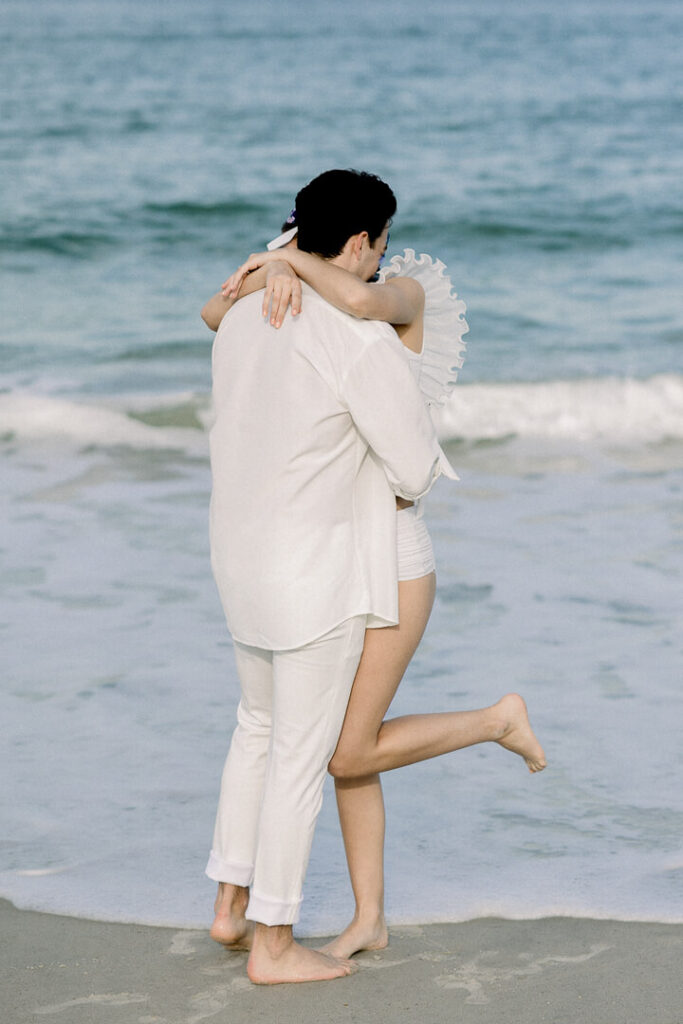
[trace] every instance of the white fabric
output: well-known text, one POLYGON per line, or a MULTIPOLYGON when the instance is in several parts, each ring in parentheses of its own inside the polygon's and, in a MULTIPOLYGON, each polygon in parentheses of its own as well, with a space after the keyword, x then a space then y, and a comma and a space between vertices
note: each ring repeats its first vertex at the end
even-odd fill
POLYGON ((288 925, 298 921, 302 890, 316 820, 320 809, 327 766, 335 750, 364 641, 365 621, 364 615, 338 625, 335 630, 311 644, 295 650, 273 652, 236 644, 235 653, 242 693, 230 750, 224 767, 213 844, 206 872, 211 879, 251 887, 247 917, 267 925, 288 925))
POLYGON ((411 367, 421 390, 428 404, 442 405, 453 390, 457 379, 457 370, 463 365, 466 346, 462 336, 470 330, 464 316, 467 307, 452 290, 452 285, 443 262, 424 253, 417 257, 414 250, 407 248, 402 255, 395 255, 380 271, 380 284, 394 276, 407 276, 415 279, 424 287, 425 297, 423 340, 422 352, 418 354, 408 351, 411 367))
POLYGON ((298 233, 298 227, 294 226, 293 228, 289 229, 267 243, 267 251, 273 251, 283 247, 289 243, 298 233))
POLYGON ((261 292, 245 297, 226 314, 218 330, 213 352, 215 422, 210 434, 213 486, 210 519, 212 565, 230 632, 242 644, 277 650, 299 647, 323 635, 339 623, 358 614, 369 615, 368 625, 391 625, 397 622, 395 493, 412 500, 427 492, 440 474, 458 479, 441 451, 423 400, 410 373, 404 348, 392 328, 382 323, 359 320, 338 311, 304 284, 304 312, 276 330, 260 317, 261 292))
POLYGON ((420 503, 397 511, 397 549, 398 581, 417 579, 435 571, 435 561, 431 539, 424 521, 420 503))

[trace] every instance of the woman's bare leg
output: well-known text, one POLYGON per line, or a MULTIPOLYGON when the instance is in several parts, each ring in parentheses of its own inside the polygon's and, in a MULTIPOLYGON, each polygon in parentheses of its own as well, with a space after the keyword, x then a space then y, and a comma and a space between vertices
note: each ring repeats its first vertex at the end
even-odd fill
POLYGON ((379 774, 360 779, 335 780, 337 803, 351 882, 355 900, 354 917, 345 930, 333 941, 322 947, 322 951, 336 957, 347 958, 360 950, 385 948, 389 940, 384 913, 384 832, 385 818, 382 791, 379 774))
POLYGON ((358 778, 390 770, 486 741, 493 741, 522 756, 531 772, 542 770, 546 764, 544 753, 531 729, 523 699, 516 694, 508 694, 492 706, 474 711, 458 711, 404 716, 384 721, 384 716, 423 633, 431 608, 435 585, 434 574, 418 579, 399 583, 399 625, 392 627, 367 630, 363 652, 352 690, 340 738, 328 769, 335 778, 358 778))
POLYGON ((474 711, 405 716, 384 722, 383 718, 425 629, 433 601, 435 585, 434 573, 416 580, 399 583, 399 626, 368 631, 340 739, 329 768, 337 783, 337 798, 354 893, 358 894, 355 918, 342 935, 324 949, 338 956, 347 956, 375 941, 379 919, 384 927, 382 874, 384 819, 383 805, 377 799, 378 784, 367 781, 378 773, 486 741, 494 741, 523 757, 532 773, 545 768, 545 755, 530 727, 523 698, 510 693, 490 707, 474 711), (369 796, 365 807, 363 795, 369 796))
POLYGON ((492 706, 474 711, 439 713, 405 716, 387 721, 381 726, 373 743, 368 743, 360 730, 349 737, 347 746, 341 750, 338 746, 334 763, 330 763, 330 771, 337 778, 352 779, 371 772, 384 772, 487 741, 495 742, 522 757, 532 773, 543 770, 546 766, 545 755, 531 728, 523 698, 516 694, 508 694, 492 706))
MULTIPOLYGON (((336 798, 355 903, 354 918, 341 935, 323 948, 326 953, 345 958, 362 949, 377 949, 386 946, 388 938, 384 912, 384 885, 383 862, 385 822, 384 806, 379 775, 374 773, 360 778, 335 779, 336 798)), ((418 580, 399 582, 399 626, 368 630, 346 717, 370 713, 381 722, 424 632, 434 600, 435 578, 433 573, 418 580), (387 658, 387 640, 391 647, 391 657, 387 658), (373 703, 369 709, 364 696, 373 703)))

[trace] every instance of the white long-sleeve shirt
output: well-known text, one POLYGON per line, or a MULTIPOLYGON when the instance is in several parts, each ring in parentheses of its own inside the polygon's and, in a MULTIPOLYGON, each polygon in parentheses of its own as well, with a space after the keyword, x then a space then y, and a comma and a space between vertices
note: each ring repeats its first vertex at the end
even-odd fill
POLYGON ((228 625, 234 638, 244 644, 275 650, 292 649, 315 640, 349 617, 365 613, 371 626, 395 625, 398 617, 395 518, 395 493, 412 500, 426 493, 440 474, 456 478, 438 444, 432 423, 408 366, 403 347, 390 325, 354 318, 337 310, 304 284, 304 310, 296 319, 288 315, 278 331, 260 317, 261 292, 243 298, 226 314, 218 330, 213 349, 213 397, 215 420, 210 435, 213 487, 210 515, 211 561, 228 625))

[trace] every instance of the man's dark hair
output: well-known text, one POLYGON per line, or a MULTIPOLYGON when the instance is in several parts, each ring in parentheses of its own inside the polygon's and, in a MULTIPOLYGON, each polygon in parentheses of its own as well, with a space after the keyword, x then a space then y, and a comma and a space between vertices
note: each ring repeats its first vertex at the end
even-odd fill
POLYGON ((332 258, 340 254, 349 238, 367 230, 370 244, 374 243, 396 212, 396 200, 391 188, 376 175, 354 170, 335 169, 323 173, 311 181, 296 196, 297 245, 302 251, 311 252, 326 258, 332 258))

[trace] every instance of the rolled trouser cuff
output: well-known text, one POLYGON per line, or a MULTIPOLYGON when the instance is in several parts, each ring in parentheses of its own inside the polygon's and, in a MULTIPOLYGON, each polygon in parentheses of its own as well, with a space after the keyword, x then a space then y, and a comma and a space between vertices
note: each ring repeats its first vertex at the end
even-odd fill
POLYGON ((250 865, 231 863, 222 859, 212 850, 205 870, 206 876, 215 881, 246 887, 250 886, 253 879, 254 867, 250 865))
POLYGON ((252 891, 246 913, 246 918, 268 926, 285 925, 290 925, 298 923, 302 898, 287 902, 262 896, 252 891))

